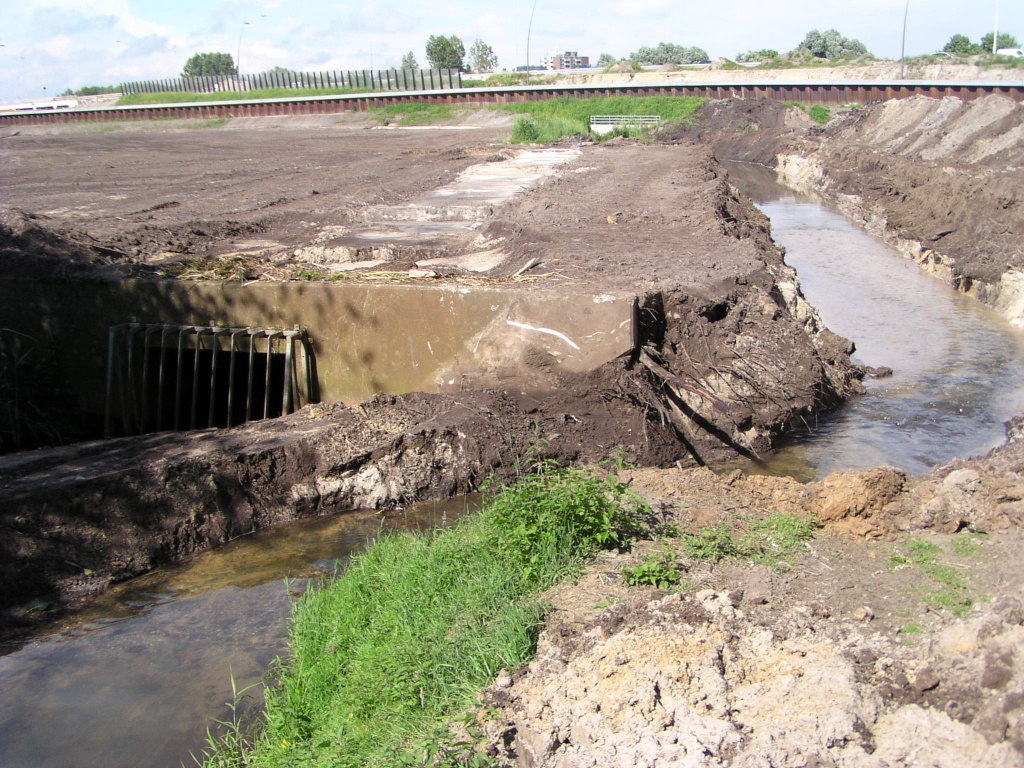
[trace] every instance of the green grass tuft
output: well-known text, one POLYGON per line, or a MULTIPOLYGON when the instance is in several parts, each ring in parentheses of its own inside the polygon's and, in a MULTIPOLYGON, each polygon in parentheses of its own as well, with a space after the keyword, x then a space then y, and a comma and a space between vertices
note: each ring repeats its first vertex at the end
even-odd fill
POLYGON ((683 547, 689 557, 695 560, 715 563, 724 560, 747 560, 776 568, 792 562, 796 555, 807 548, 805 542, 812 538, 819 524, 815 518, 801 518, 781 513, 774 513, 763 519, 747 516, 736 517, 737 530, 727 521, 705 529, 696 535, 683 536, 683 547))
POLYGON ((663 121, 679 120, 688 116, 706 100, 695 97, 650 97, 616 96, 585 99, 559 98, 533 102, 524 102, 499 106, 495 108, 527 116, 533 124, 532 128, 518 118, 513 125, 512 143, 541 143, 555 141, 562 137, 578 133, 589 133, 589 118, 594 115, 660 115, 663 121), (536 136, 530 139, 516 138, 523 135, 536 136), (516 127, 522 125, 518 133, 516 127))
POLYGON ((339 95, 357 93, 367 93, 368 89, 324 88, 294 89, 278 88, 268 88, 241 92, 229 91, 209 93, 189 92, 140 93, 124 95, 116 101, 116 106, 125 106, 172 103, 188 103, 214 101, 236 101, 258 99, 285 98, 298 98, 322 95, 339 95))
POLYGON ((583 471, 542 469, 497 494, 480 515, 429 534, 397 533, 382 536, 352 561, 339 578, 304 595, 294 609, 290 634, 290 660, 279 665, 276 684, 265 688, 266 706, 262 728, 206 755, 206 766, 377 766, 454 764, 453 754, 461 750, 467 764, 484 764, 469 746, 454 744, 446 725, 473 704, 476 690, 492 681, 499 669, 520 666, 532 656, 545 608, 535 595, 564 576, 577 573, 584 558, 601 548, 626 546, 641 529, 648 507, 613 477, 583 471))

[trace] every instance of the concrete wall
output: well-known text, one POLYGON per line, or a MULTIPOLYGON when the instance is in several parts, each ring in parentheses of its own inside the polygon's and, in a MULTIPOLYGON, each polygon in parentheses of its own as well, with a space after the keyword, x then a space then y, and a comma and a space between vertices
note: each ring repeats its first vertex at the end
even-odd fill
POLYGON ((84 411, 102 413, 108 328, 128 321, 290 329, 297 325, 307 331, 314 353, 321 400, 358 403, 379 392, 435 391, 469 385, 544 389, 560 370, 581 371, 591 369, 628 351, 632 345, 632 295, 569 294, 524 287, 441 285, 355 285, 339 283, 210 283, 165 281, 80 282, 0 281, 0 325, 54 345, 66 380, 78 391, 84 411))

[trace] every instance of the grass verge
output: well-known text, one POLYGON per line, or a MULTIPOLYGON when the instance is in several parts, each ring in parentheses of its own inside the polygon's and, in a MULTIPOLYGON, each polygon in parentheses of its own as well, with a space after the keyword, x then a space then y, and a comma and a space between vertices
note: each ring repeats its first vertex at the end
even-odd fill
MULTIPOLYGON (((905 553, 895 552, 890 557, 890 566, 898 570, 910 567, 914 567, 932 580, 931 586, 923 586, 921 596, 925 603, 947 609, 956 617, 961 617, 967 614, 973 606, 976 598, 963 573, 952 564, 938 561, 938 557, 943 554, 942 548, 928 540, 910 538, 905 545, 905 553)), ((956 555, 971 557, 979 556, 980 551, 974 537, 965 536, 960 539, 955 539, 951 547, 956 555)))
POLYGON ((232 729, 205 758, 204 766, 346 766, 449 765, 443 759, 461 751, 462 764, 481 760, 446 727, 473 703, 476 690, 492 681, 499 670, 523 664, 532 656, 545 608, 535 595, 558 580, 577 573, 584 559, 600 548, 626 547, 642 529, 647 506, 614 478, 585 471, 544 469, 499 492, 478 516, 429 534, 398 533, 380 537, 339 578, 303 596, 294 609, 290 634, 291 661, 278 667, 277 683, 265 688, 266 708, 259 727, 242 737, 232 729))
POLYGON ((369 110, 373 114, 383 123, 397 120, 397 124, 402 126, 430 124, 436 120, 452 119, 454 117, 452 108, 444 105, 435 105, 416 103, 390 105, 369 110))
POLYGON ((696 97, 644 97, 619 96, 585 99, 559 98, 542 101, 508 104, 495 108, 519 114, 513 126, 512 143, 548 143, 576 133, 589 134, 590 117, 594 115, 660 115, 663 121, 677 120, 690 116, 706 99, 696 97))
POLYGON ((124 95, 116 101, 116 106, 128 106, 173 103, 186 103, 216 101, 230 101, 277 98, 298 98, 323 95, 339 95, 368 92, 364 89, 325 88, 315 89, 298 89, 268 88, 241 92, 229 91, 210 93, 182 92, 146 93, 124 95))

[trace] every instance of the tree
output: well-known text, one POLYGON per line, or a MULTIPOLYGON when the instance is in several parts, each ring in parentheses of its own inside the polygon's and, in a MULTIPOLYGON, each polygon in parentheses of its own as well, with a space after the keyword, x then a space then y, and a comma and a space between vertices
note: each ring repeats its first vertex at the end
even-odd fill
POLYGON ((968 56, 983 53, 984 51, 979 45, 972 43, 966 35, 958 34, 954 34, 942 49, 945 52, 950 53, 956 56, 968 56))
POLYGON ((761 62, 770 60, 778 57, 778 51, 771 49, 763 49, 759 50, 751 50, 737 55, 735 61, 738 63, 761 62))
POLYGON ((469 49, 469 60, 472 71, 476 73, 490 72, 496 68, 498 64, 498 58, 494 53, 492 47, 480 39, 477 39, 469 49))
POLYGON ((611 66, 617 62, 617 60, 611 53, 601 53, 597 60, 596 65, 598 67, 605 68, 611 66))
POLYGON ((815 57, 831 59, 847 56, 856 56, 868 54, 866 46, 858 40, 844 37, 835 29, 826 30, 824 34, 815 29, 810 31, 796 50, 809 53, 815 57))
MULTIPOLYGON (((1008 33, 998 33, 998 43, 997 48, 1017 48, 1019 44, 1015 37, 1008 33)), ((981 38, 980 47, 982 53, 993 53, 993 33, 988 33, 981 38)))
POLYGON ((673 63, 681 65, 696 63, 707 59, 708 55, 706 51, 698 47, 686 47, 675 44, 660 42, 656 48, 644 46, 630 56, 632 60, 641 64, 652 65, 661 65, 667 63, 673 63))
POLYGON ((419 67, 413 52, 411 50, 404 54, 401 61, 401 69, 406 70, 417 70, 419 67))
POLYGON ((430 35, 426 45, 426 55, 431 67, 437 69, 457 69, 461 71, 465 70, 464 58, 465 54, 465 48, 460 38, 454 35, 447 37, 440 35, 430 35))
POLYGON ((237 75, 237 69, 230 53, 211 53, 199 53, 195 54, 187 60, 182 71, 182 77, 190 77, 220 75, 237 75))

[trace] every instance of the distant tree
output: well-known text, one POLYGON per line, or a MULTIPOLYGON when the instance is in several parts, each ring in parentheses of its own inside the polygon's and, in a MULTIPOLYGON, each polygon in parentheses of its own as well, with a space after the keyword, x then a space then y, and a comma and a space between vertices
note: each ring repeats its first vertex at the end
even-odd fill
MULTIPOLYGON (((1008 33, 998 33, 998 41, 997 48, 1015 48, 1020 45, 1014 36, 1008 33)), ((988 33, 981 38, 980 47, 982 53, 993 53, 993 33, 988 33)))
POLYGON ((748 52, 737 54, 735 61, 739 63, 758 62, 767 61, 778 57, 779 53, 773 49, 749 50, 748 52))
POLYGON ((494 53, 492 47, 480 39, 477 39, 469 49, 469 58, 470 66, 473 72, 478 73, 490 72, 496 68, 498 64, 498 58, 494 53))
POLYGON ((230 53, 211 53, 199 53, 195 54, 187 60, 182 71, 182 77, 189 77, 219 75, 232 75, 237 74, 237 69, 230 53))
POLYGON ((278 65, 271 68, 265 71, 265 74, 291 74, 295 71, 278 65))
POLYGON ((958 34, 954 34, 942 49, 945 52, 950 53, 956 56, 968 56, 982 53, 985 51, 979 45, 972 43, 966 35, 958 34))
POLYGON ((417 70, 419 67, 413 52, 411 50, 404 54, 401 61, 401 69, 406 70, 417 70))
POLYGON ((698 47, 686 47, 675 44, 660 42, 656 48, 644 46, 630 56, 632 60, 644 65, 661 65, 667 63, 673 63, 682 65, 694 63, 708 59, 707 51, 698 47))
POLYGON ((617 60, 611 53, 601 53, 597 60, 596 66, 603 68, 611 66, 617 62, 617 60))
POLYGON ((809 53, 817 58, 833 59, 848 56, 856 56, 868 54, 866 46, 858 40, 844 37, 834 28, 821 33, 817 30, 811 30, 796 50, 800 52, 809 53))
POLYGON ((431 67, 437 69, 452 69, 465 70, 464 58, 466 53, 464 45, 460 38, 454 35, 447 37, 440 35, 430 35, 426 45, 426 55, 431 67))

